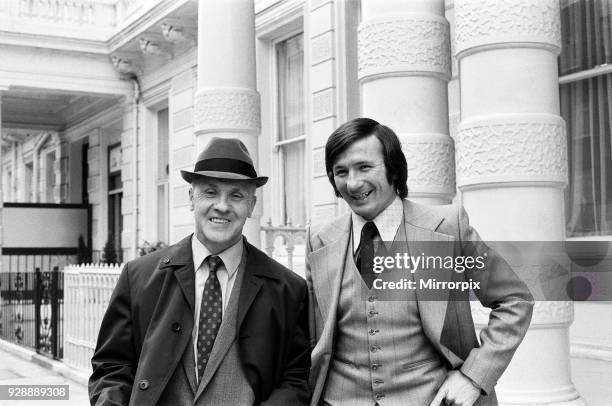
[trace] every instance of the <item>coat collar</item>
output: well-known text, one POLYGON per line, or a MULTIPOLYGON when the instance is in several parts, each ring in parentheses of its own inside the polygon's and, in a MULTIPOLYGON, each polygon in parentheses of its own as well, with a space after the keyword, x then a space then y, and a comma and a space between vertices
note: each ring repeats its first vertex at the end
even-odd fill
POLYGON ((193 255, 191 245, 191 241, 192 235, 190 235, 174 245, 170 247, 166 254, 160 259, 159 270, 172 269, 177 280, 180 288, 187 302, 192 313, 194 312, 195 302, 195 271, 193 265, 193 255))
MULTIPOLYGON (((182 292, 192 312, 194 312, 195 302, 195 275, 191 242, 192 234, 185 238, 170 248, 165 255, 161 258, 159 266, 160 270, 169 269, 173 271, 182 292)), ((245 278, 243 284, 243 290, 240 295, 239 310, 238 319, 240 324, 263 282, 262 278, 277 279, 281 277, 276 269, 269 266, 268 257, 243 238, 246 252, 246 263, 245 278)))

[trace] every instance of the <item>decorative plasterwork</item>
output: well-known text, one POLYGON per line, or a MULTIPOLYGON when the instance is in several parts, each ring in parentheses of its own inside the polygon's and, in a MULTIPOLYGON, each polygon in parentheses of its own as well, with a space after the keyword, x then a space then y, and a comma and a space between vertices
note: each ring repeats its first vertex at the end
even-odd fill
POLYGON ((195 100, 195 111, 194 124, 196 133, 201 133, 225 130, 230 131, 259 132, 260 128, 260 98, 258 92, 251 89, 243 88, 205 88, 200 90, 196 93, 195 100))
POLYGON ((487 183, 510 182, 550 182, 562 185, 567 184, 567 152, 565 124, 561 117, 548 114, 516 114, 518 115, 488 116, 462 121, 459 125, 455 139, 456 147, 457 182, 459 187, 487 183))
POLYGON ((446 80, 450 79, 451 71, 449 25, 446 19, 433 15, 415 13, 396 17, 377 18, 364 21, 358 29, 358 76, 362 80, 371 76, 386 74, 427 74, 441 77, 446 80))
POLYGON ((137 62, 137 58, 115 54, 110 56, 111 62, 115 71, 121 75, 126 76, 137 76, 142 73, 142 69, 139 62, 137 62))
POLYGON ((192 43, 194 42, 192 38, 187 38, 184 28, 173 25, 169 22, 163 22, 160 26, 162 33, 163 38, 167 41, 173 43, 187 42, 188 41, 192 43))
POLYGON ((139 38, 139 46, 141 51, 143 55, 150 55, 161 56, 171 60, 172 53, 158 42, 144 37, 139 38))
POLYGON ((553 49, 558 53, 560 49, 561 38, 560 29, 560 13, 559 0, 457 0, 455 4, 455 17, 456 51, 458 55, 468 50, 472 51, 476 48, 496 44, 530 43, 553 49))
POLYGON ((411 194, 417 193, 421 195, 430 193, 437 195, 441 194, 451 196, 455 195, 455 183, 454 144, 451 138, 443 134, 427 133, 429 134, 402 134, 400 138, 408 166, 408 187, 411 194))

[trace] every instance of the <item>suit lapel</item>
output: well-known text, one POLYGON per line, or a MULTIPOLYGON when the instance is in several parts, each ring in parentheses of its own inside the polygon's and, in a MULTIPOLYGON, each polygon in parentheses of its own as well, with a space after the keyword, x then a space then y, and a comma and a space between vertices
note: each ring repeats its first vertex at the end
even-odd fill
POLYGON ((326 325, 331 313, 335 316, 337 308, 342 278, 350 238, 351 223, 350 214, 340 218, 324 229, 317 236, 321 241, 322 247, 308 254, 308 260, 310 265, 312 281, 317 302, 326 325))
MULTIPOLYGON (((410 255, 418 255, 422 253, 443 257, 454 255, 454 238, 449 235, 440 233, 435 231, 445 219, 433 210, 425 206, 416 205, 404 199, 405 227, 405 238, 408 244, 410 255)), ((417 288, 416 293, 423 330, 440 352, 454 365, 461 361, 454 353, 441 343, 441 337, 446 321, 446 316, 449 303, 449 289, 437 291, 434 301, 422 290, 417 288)), ((432 278, 438 281, 451 281, 456 272, 442 269, 417 272, 413 273, 416 284, 420 287, 420 281, 432 278)))

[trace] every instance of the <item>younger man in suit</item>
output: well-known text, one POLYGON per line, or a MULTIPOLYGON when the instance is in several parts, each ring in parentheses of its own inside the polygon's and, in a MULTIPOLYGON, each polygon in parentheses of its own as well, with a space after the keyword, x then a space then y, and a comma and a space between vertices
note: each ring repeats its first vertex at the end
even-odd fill
POLYGON ((391 129, 371 119, 359 118, 343 124, 328 139, 325 150, 326 170, 334 192, 350 206, 352 212, 322 226, 308 229, 306 276, 310 293, 310 325, 313 350, 310 381, 313 392, 312 405, 352 406, 399 405, 437 406, 443 404, 458 406, 497 405, 494 386, 507 366, 528 328, 532 313, 533 299, 529 291, 504 261, 485 246, 470 226, 464 211, 453 206, 424 206, 406 200, 407 163, 397 136, 391 129), (463 280, 472 279, 482 285, 475 293, 481 302, 492 309, 488 324, 480 334, 481 344, 477 340, 471 315, 468 292, 450 293, 441 300, 430 300, 422 291, 407 289, 400 300, 386 300, 374 281, 371 253, 384 242, 397 241, 409 251, 422 241, 453 242, 451 254, 475 257, 487 252, 484 269, 454 275, 452 270, 441 276, 463 280))
POLYGON ((91 405, 304 405, 309 399, 307 380, 310 363, 310 352, 307 339, 307 287, 303 280, 247 242, 242 235, 242 230, 256 203, 255 190, 266 183, 267 177, 258 177, 245 145, 237 139, 213 138, 200 155, 193 171, 181 171, 183 178, 191 185, 189 196, 195 220, 195 233, 170 247, 127 263, 122 272, 102 322, 95 352, 92 359, 93 373, 89 382, 91 405))

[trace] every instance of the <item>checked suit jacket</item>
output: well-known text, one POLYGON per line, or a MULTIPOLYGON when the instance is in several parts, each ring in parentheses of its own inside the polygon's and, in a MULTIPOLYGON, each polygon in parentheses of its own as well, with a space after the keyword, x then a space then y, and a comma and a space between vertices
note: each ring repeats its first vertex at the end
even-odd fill
MULTIPOLYGON (((449 255, 479 256, 487 252, 484 270, 465 271, 462 275, 455 272, 441 272, 436 275, 437 281, 452 280, 459 281, 472 279, 480 282, 480 289, 474 292, 481 303, 492 310, 488 324, 480 332, 480 344, 476 336, 469 300, 469 292, 446 291, 449 300, 427 300, 416 290, 419 310, 424 333, 451 369, 459 369, 481 387, 484 393, 477 405, 497 405, 494 386, 508 365, 514 353, 527 331, 533 310, 533 298, 527 287, 517 276, 503 259, 483 243, 475 230, 469 226, 467 215, 463 209, 455 206, 424 206, 404 199, 404 223, 406 243, 409 251, 418 252, 417 243, 425 241, 448 241, 452 251, 449 255)), ((309 381, 313 393, 311 405, 318 405, 324 392, 330 363, 333 359, 341 284, 351 231, 351 217, 350 212, 318 228, 312 227, 308 230, 306 276, 310 295, 309 310, 312 356, 312 366, 309 381)))

